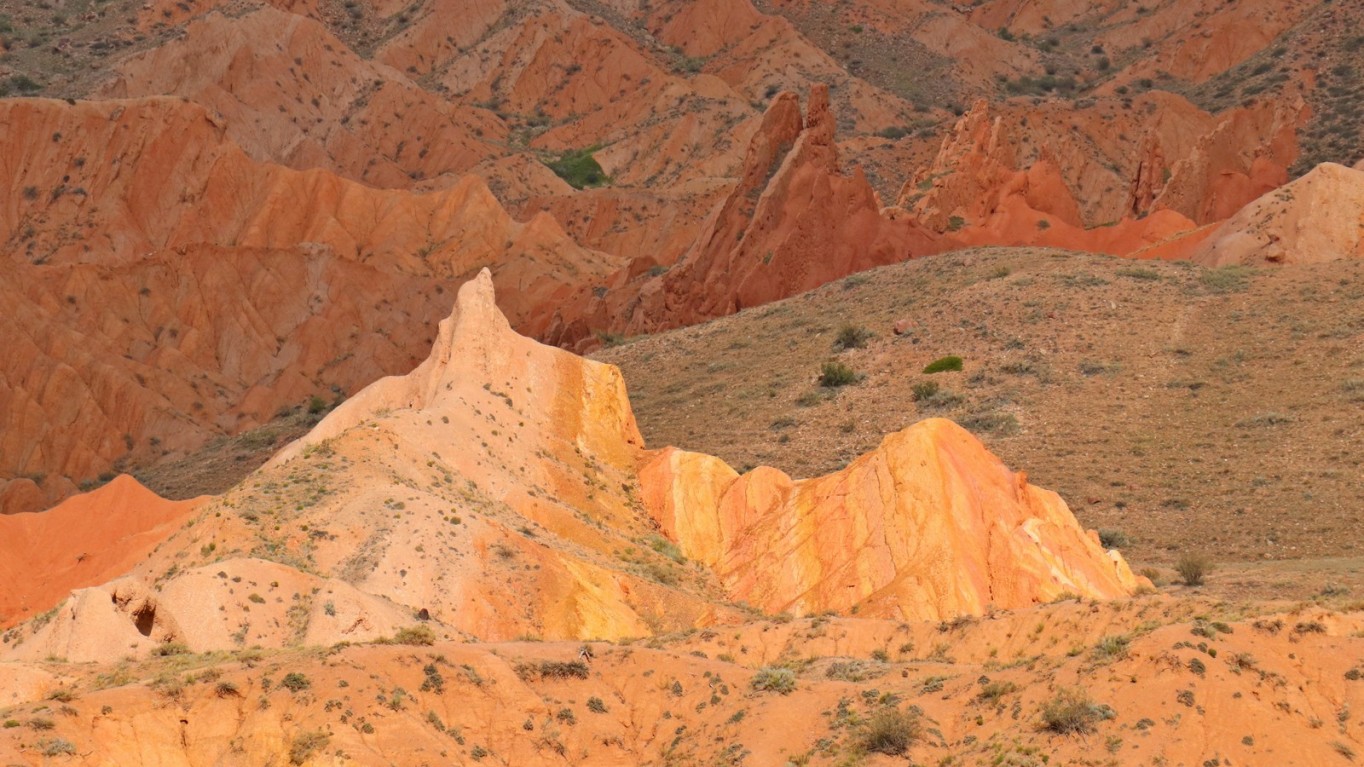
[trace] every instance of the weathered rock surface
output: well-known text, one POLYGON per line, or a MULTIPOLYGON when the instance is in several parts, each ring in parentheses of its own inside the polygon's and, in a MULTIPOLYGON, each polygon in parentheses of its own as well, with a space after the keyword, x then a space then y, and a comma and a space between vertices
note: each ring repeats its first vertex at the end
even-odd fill
POLYGON ((134 478, 123 474, 98 490, 72 498, 43 513, 0 515, 0 630, 53 606, 71 590, 100 584, 131 569, 186 520, 206 499, 177 502, 164 500, 140 485, 134 478))
POLYGON ((420 620, 449 635, 504 639, 530 634, 552 638, 621 638, 734 621, 740 599, 768 611, 853 610, 905 619, 940 619, 1036 604, 1066 593, 1102 599, 1126 596, 1140 584, 1116 553, 1106 553, 1081 530, 1060 499, 1004 468, 974 437, 947 421, 927 421, 886 439, 881 448, 834 475, 798 482, 771 468, 739 476, 717 459, 674 451, 646 452, 618 370, 518 336, 496 306, 491 276, 487 270, 461 288, 455 311, 442 324, 430 356, 410 374, 378 380, 335 409, 311 431, 230 492, 198 508, 199 514, 118 580, 79 592, 50 622, 32 626, 17 645, 18 657, 105 660, 164 641, 182 642, 196 650, 371 639, 420 620))
POLYGON ((1214 229, 1190 253, 1191 260, 1207 266, 1307 263, 1364 258, 1364 171, 1335 164, 1323 164, 1301 178, 1263 196, 1214 229))
POLYGON ((1060 497, 1030 485, 1024 475, 1010 472, 964 429, 944 419, 928 419, 886 438, 879 448, 835 474, 797 482, 776 469, 761 468, 740 476, 717 458, 668 449, 657 454, 641 473, 647 506, 686 554, 714 568, 732 599, 745 601, 767 611, 807 615, 829 610, 905 620, 934 620, 1026 606, 1072 593, 1115 599, 1130 594, 1139 583, 1116 552, 1103 553, 1092 533, 1086 536, 1060 497))
POLYGON ((19 191, 0 204, 0 237, 11 253, 0 268, 0 287, 10 308, 2 321, 13 342, 0 368, 0 406, 10 417, 0 437, 0 512, 39 509, 119 463, 142 463, 201 444, 210 435, 247 428, 312 395, 350 393, 385 371, 402 369, 419 360, 430 338, 422 336, 450 306, 444 291, 481 267, 493 265, 513 319, 616 266, 617 259, 575 246, 547 215, 515 223, 479 180, 468 176, 447 190, 425 194, 371 189, 320 171, 300 172, 252 160, 226 138, 216 119, 191 104, 162 97, 148 100, 67 103, 24 99, 0 101, 0 134, 8 183, 19 191), (24 477, 46 475, 40 487, 24 477))

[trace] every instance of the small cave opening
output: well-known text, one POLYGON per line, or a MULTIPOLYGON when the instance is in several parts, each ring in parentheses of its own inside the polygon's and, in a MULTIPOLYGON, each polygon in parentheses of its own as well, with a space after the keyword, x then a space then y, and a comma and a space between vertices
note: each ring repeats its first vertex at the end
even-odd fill
POLYGON ((135 627, 142 636, 146 637, 150 637, 155 623, 156 613, 155 607, 150 604, 145 604, 132 614, 135 627))
POLYGON ((430 620, 430 614, 428 608, 421 608, 416 614, 417 619, 422 621, 426 621, 430 620))

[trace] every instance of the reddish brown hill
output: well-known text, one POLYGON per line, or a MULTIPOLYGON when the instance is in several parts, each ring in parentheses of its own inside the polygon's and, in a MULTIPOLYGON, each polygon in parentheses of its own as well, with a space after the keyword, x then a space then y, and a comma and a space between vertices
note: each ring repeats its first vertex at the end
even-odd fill
MULTIPOLYGON (((1062 500, 1002 466, 970 433, 947 421, 925 421, 888 438, 872 453, 832 476, 798 482, 770 468, 740 476, 718 459, 694 454, 645 452, 618 370, 518 336, 496 307, 491 276, 486 270, 460 289, 455 311, 441 325, 430 356, 408 375, 380 379, 343 403, 301 438, 113 581, 75 593, 54 619, 20 631, 12 649, 20 657, 111 661, 158 641, 182 641, 197 650, 349 640, 380 637, 413 614, 448 633, 496 640, 526 635, 579 639, 637 636, 738 621, 734 600, 797 614, 856 609, 865 616, 936 620, 1035 605, 1067 593, 1109 599, 1128 596, 1141 584, 1118 554, 1101 549, 1096 534, 1083 532, 1062 500), (801 565, 772 568, 771 556, 801 565)), ((48 541, 42 555, 61 560, 60 542, 48 541)), ((86 503, 99 508, 121 484, 86 503)))
MULTIPOLYGON (((491 264, 507 292, 507 311, 515 319, 616 265, 614 259, 573 245, 547 216, 516 224, 478 180, 470 178, 442 192, 422 195, 374 190, 319 171, 300 172, 252 161, 198 107, 170 99, 67 105, 57 101, 15 100, 0 103, 0 132, 10 184, 21 191, 0 205, 0 236, 14 255, 0 273, 16 341, 0 375, 0 396, 12 418, 0 441, 0 478, 45 475, 41 497, 50 501, 110 468, 115 460, 142 462, 198 444, 206 435, 245 428, 310 395, 352 391, 386 371, 410 364, 423 346, 395 329, 430 323, 449 307, 441 291, 464 273, 491 264)), ((6 510, 30 509, 39 495, 28 483, 5 492, 6 510)))
POLYGON ((876 195, 858 169, 844 176, 834 141, 835 119, 829 108, 827 88, 815 86, 804 119, 796 94, 783 94, 773 102, 750 143, 741 180, 708 218, 692 247, 676 265, 667 271, 641 274, 637 265, 615 274, 603 290, 583 291, 557 310, 546 326, 530 325, 556 344, 593 343, 593 331, 640 333, 694 323, 804 291, 853 272, 944 249, 943 239, 921 231, 912 221, 884 218, 876 195))
POLYGON ((43 513, 0 515, 0 630, 10 626, 56 604, 71 590, 103 583, 130 570, 185 521, 205 499, 177 502, 163 500, 124 474, 97 491, 72 498, 43 513))
POLYGON ((176 39, 121 63, 113 79, 97 90, 100 98, 135 98, 166 95, 181 96, 205 107, 225 129, 226 136, 257 160, 282 164, 299 169, 320 168, 379 187, 449 186, 478 163, 505 154, 507 127, 488 110, 452 103, 415 85, 399 71, 360 57, 315 20, 267 6, 240 15, 215 11, 193 19, 176 39))

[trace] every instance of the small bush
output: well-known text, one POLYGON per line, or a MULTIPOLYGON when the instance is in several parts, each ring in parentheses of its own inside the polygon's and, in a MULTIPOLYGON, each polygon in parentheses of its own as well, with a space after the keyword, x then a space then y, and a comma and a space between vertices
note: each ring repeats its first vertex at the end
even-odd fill
POLYGON ((1043 706, 1041 714, 1044 729, 1060 735, 1085 734, 1093 731, 1097 723, 1108 717, 1105 708, 1095 705, 1081 689, 1063 689, 1043 706))
POLYGON ((916 715, 893 708, 885 708, 873 715, 868 721, 864 730, 859 737, 859 745, 864 752, 898 756, 905 754, 913 743, 922 737, 922 727, 916 715))
POLYGON ((858 660, 834 662, 826 671, 826 677, 843 681, 855 683, 878 677, 884 674, 884 669, 858 660))
POLYGON ((234 682, 228 681, 220 681, 215 688, 215 693, 219 698, 234 697, 240 697, 240 692, 238 687, 234 682))
POLYGON ((388 643, 395 644, 422 646, 428 646, 433 644, 436 638, 433 630, 424 624, 401 628, 388 643))
POLYGON ((1184 584, 1191 587, 1203 586, 1206 577, 1212 568, 1212 564, 1206 555, 1194 552, 1183 554, 1176 563, 1175 568, 1184 584))
POLYGON ((325 412, 328 408, 326 400, 319 396, 314 395, 308 400, 307 411, 310 415, 317 415, 325 412))
POLYGON ((835 388, 853 384, 857 382, 858 376, 852 368, 842 363, 830 361, 823 364, 819 381, 820 385, 827 388, 835 388))
POLYGON ((1104 549, 1118 549, 1126 547, 1130 544, 1130 539, 1123 531, 1114 529, 1100 529, 1098 533, 1101 545, 1104 549))
POLYGON ((833 344, 835 350, 842 350, 857 349, 865 347, 872 334, 868 329, 848 324, 841 328, 833 344))
POLYGON ((1103 638, 1095 645, 1094 654, 1098 659, 1111 659, 1125 656, 1131 639, 1124 635, 1111 635, 1103 638))
POLYGON ((157 656, 166 657, 187 654, 191 651, 184 643, 168 642, 157 647, 152 653, 157 656))
POLYGON ((297 672, 291 672, 284 677, 280 682, 280 686, 295 693, 308 689, 311 685, 310 681, 304 674, 297 672))
POLYGON ((586 679, 589 675, 589 670, 586 664, 580 661, 565 662, 561 661, 544 661, 540 663, 538 671, 541 678, 564 679, 571 678, 586 679))
POLYGON ((963 370, 963 361, 961 357, 957 356, 945 356, 934 361, 927 365, 922 372, 925 374, 933 374, 943 372, 954 372, 963 370))
POLYGON ((49 757, 63 755, 69 755, 73 756, 77 754, 76 746, 70 741, 62 738, 55 738, 51 740, 43 740, 38 742, 43 755, 49 757))
POLYGON ((955 407, 963 403, 965 398, 951 389, 942 388, 929 395, 917 401, 921 410, 948 409, 955 407))
POLYGON ((290 765, 303 765, 313 753, 325 747, 330 742, 330 737, 325 731, 312 731, 303 733, 295 737, 291 744, 289 754, 290 765))
POLYGON ((609 183, 610 179, 593 156, 598 147, 590 147, 583 149, 566 152, 555 160, 546 162, 547 166, 570 185, 578 189, 601 186, 609 183))
POLYGON ((914 384, 911 389, 912 395, 912 399, 916 402, 921 402, 929 399, 935 396, 940 390, 940 385, 935 381, 922 381, 914 384))
POLYGON ((990 433, 1005 436, 1016 433, 1020 427, 1016 418, 1012 413, 985 412, 969 414, 958 421, 959 425, 975 433, 990 433))
POLYGON ((601 698, 593 696, 588 699, 586 704, 589 711, 600 714, 607 713, 608 710, 605 704, 601 698))
POLYGON ((1017 692, 1018 688, 1016 684, 1006 681, 990 681, 982 685, 981 691, 977 694, 976 699, 982 702, 989 703, 995 703, 1005 696, 1017 692))
POLYGON ((1160 279, 1159 273, 1152 269, 1140 268, 1130 268, 1126 269, 1119 269, 1116 273, 1118 276, 1141 281, 1156 281, 1160 279))
POLYGON ((751 686, 754 690, 762 692, 775 692, 785 696, 796 690, 796 675, 790 668, 764 667, 757 671, 751 681, 751 686))

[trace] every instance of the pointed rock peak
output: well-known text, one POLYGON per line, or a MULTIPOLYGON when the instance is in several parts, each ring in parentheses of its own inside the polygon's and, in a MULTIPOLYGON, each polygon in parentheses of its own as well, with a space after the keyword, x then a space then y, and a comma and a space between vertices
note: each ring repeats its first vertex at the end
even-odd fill
POLYGON ((486 268, 460 288, 451 314, 441 322, 430 355, 408 375, 388 377, 370 384, 323 419, 311 432, 282 450, 266 466, 281 465, 312 445, 331 439, 362 423, 394 411, 426 411, 422 420, 442 413, 452 421, 465 417, 470 407, 513 409, 527 432, 579 441, 585 451, 620 452, 613 445, 642 446, 620 372, 613 366, 587 360, 560 349, 544 345, 516 333, 498 306, 491 272, 486 268))
POLYGON ((814 133, 816 137, 824 141, 832 141, 837 123, 830 109, 829 87, 821 82, 812 85, 808 103, 805 123, 807 132, 814 133))

